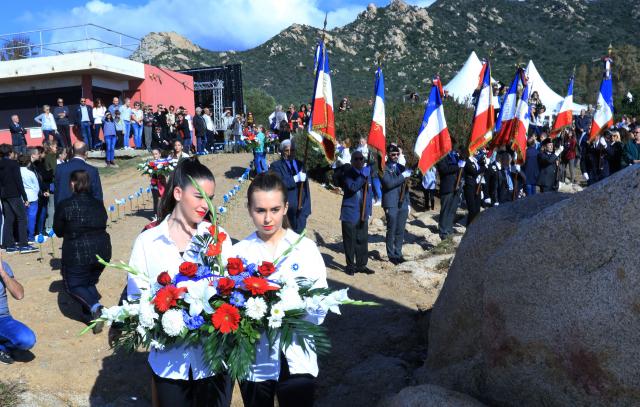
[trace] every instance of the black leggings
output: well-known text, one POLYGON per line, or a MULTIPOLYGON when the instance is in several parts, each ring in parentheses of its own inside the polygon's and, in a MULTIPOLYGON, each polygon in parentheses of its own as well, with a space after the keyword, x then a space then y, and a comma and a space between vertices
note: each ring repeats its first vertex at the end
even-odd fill
POLYGON ((424 198, 425 202, 424 209, 426 210, 430 210, 428 209, 434 210, 435 208, 435 189, 424 189, 424 198))
POLYGON ((217 375, 203 379, 194 380, 190 372, 188 380, 172 379, 162 378, 153 373, 158 402, 159 407, 230 407, 231 401, 233 390, 233 384, 228 375, 217 375))
POLYGON ((101 274, 104 269, 103 265, 97 263, 92 265, 77 266, 62 266, 62 273, 66 291, 70 295, 81 305, 85 313, 89 314, 92 307, 99 302, 100 296, 96 288, 98 282, 101 274))
POLYGON ((277 396, 279 407, 312 407, 314 404, 314 396, 316 381, 315 377, 309 374, 290 374, 288 364, 285 357, 281 354, 281 368, 279 380, 271 380, 260 382, 245 381, 240 383, 240 388, 244 405, 246 407, 274 407, 274 397, 277 396))

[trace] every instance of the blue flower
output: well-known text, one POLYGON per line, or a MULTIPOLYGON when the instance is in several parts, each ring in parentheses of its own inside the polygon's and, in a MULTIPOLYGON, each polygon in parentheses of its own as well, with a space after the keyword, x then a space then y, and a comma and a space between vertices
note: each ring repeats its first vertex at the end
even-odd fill
POLYGON ((256 264, 252 263, 245 265, 245 270, 242 274, 246 273, 248 274, 247 277, 248 277, 254 274, 257 270, 256 264))
POLYGON ((300 266, 296 263, 294 263, 293 265, 292 263, 291 269, 294 271, 298 271, 299 267, 300 266))
POLYGON ((231 296, 230 299, 230 303, 235 306, 239 308, 240 308, 244 307, 246 300, 243 294, 238 291, 234 291, 231 296))
POLYGON ((200 278, 205 277, 207 277, 211 275, 211 269, 209 266, 203 265, 199 265, 198 270, 196 274, 196 277, 200 278))
POLYGON ((204 324, 204 318, 200 315, 195 316, 191 317, 187 311, 183 309, 183 319, 186 326, 189 330, 195 330, 197 329, 204 324))

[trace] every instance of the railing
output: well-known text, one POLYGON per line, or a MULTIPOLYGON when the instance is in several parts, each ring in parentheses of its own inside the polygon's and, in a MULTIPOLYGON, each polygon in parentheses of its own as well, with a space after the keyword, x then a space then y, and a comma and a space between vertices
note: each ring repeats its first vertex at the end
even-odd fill
POLYGON ((57 55, 88 51, 104 52, 120 56, 128 57, 131 53, 139 49, 143 60, 148 60, 147 54, 141 39, 104 27, 89 22, 88 24, 77 25, 55 28, 0 34, 0 58, 7 60, 57 55))

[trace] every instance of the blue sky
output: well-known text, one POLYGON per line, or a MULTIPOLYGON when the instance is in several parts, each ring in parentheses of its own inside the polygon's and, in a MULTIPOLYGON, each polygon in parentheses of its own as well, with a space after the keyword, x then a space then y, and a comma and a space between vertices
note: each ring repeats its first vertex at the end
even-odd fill
MULTIPOLYGON (((352 21, 371 1, 345 0, 168 0, 66 0, 58 2, 39 0, 13 1, 3 3, 3 25, 1 30, 3 34, 23 31, 62 27, 87 23, 98 24, 139 38, 151 31, 175 31, 187 37, 199 45, 214 50, 244 50, 260 44, 291 24, 298 23, 321 26, 325 12, 329 12, 329 27, 340 26, 352 21)), ((51 36, 45 34, 45 41, 58 42, 84 37, 84 30, 72 29, 51 36)), ((426 6, 434 0, 405 0, 410 4, 426 6)), ((379 6, 387 5, 389 0, 372 2, 379 6)), ((37 37, 32 35, 32 41, 37 43, 37 37)), ((115 36, 108 41, 116 40, 115 36)))

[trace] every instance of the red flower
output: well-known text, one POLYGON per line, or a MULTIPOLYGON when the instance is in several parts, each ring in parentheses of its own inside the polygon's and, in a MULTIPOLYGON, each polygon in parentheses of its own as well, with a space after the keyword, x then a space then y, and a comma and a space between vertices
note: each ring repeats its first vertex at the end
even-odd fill
POLYGON ((179 267, 179 273, 183 275, 190 278, 194 277, 197 274, 198 266, 197 264, 190 262, 183 262, 179 267))
POLYGON ((214 327, 222 333, 225 334, 232 332, 235 332, 238 328, 240 320, 240 314, 237 308, 229 304, 224 303, 217 309, 211 317, 211 320, 214 327))
POLYGON ((159 290, 156 294, 156 297, 152 300, 158 312, 165 312, 171 308, 177 305, 177 300, 188 290, 185 288, 178 288, 172 285, 167 285, 159 290))
POLYGON ((226 240, 227 236, 227 234, 223 232, 220 232, 218 235, 218 243, 221 244, 226 240))
POLYGON ((232 290, 235 286, 235 282, 232 280, 228 278, 221 278, 218 280, 217 289, 218 291, 221 295, 226 296, 230 295, 232 290))
POLYGON ((275 272, 275 268, 273 263, 269 262, 263 261, 261 265, 259 267, 258 265, 258 270, 261 275, 265 277, 269 276, 275 272))
POLYGON ((216 236, 217 232, 217 227, 216 225, 212 225, 208 227, 208 232, 209 232, 211 236, 216 236))
POLYGON ((206 256, 210 257, 217 256, 221 253, 221 242, 217 242, 219 243, 209 245, 206 254, 206 256))
POLYGON ((273 291, 279 288, 270 286, 267 280, 263 278, 257 277, 248 277, 242 280, 247 290, 251 292, 253 296, 258 295, 262 295, 269 291, 273 291))
POLYGON ((171 284, 172 279, 167 271, 163 271, 158 275, 157 280, 158 284, 165 286, 171 284))
POLYGON ((236 257, 237 258, 229 258, 228 261, 227 265, 227 269, 230 275, 235 276, 243 272, 244 268, 244 267, 243 263, 241 259, 236 257))
POLYGON ((156 163, 152 161, 150 162, 148 163, 150 164, 148 164, 150 168, 155 169, 156 167, 156 163))
POLYGON ((156 178, 151 178, 150 183, 150 184, 154 186, 157 185, 158 181, 156 178))
POLYGON ((256 136, 253 134, 251 132, 247 138, 250 142, 251 141, 255 140, 256 136))

